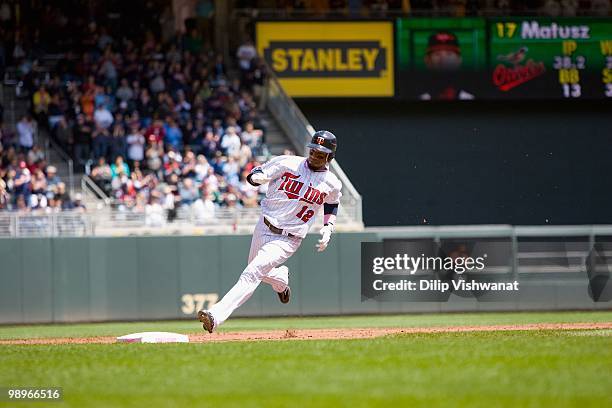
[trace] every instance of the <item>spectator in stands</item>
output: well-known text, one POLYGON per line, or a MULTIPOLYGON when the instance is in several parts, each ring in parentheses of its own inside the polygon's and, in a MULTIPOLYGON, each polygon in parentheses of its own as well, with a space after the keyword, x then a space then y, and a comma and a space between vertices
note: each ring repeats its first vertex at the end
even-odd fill
POLYGON ((248 172, 244 172, 241 176, 241 181, 239 187, 239 192, 241 197, 242 205, 247 208, 253 208, 257 207, 258 203, 258 187, 253 186, 247 182, 246 177, 248 174, 248 172))
POLYGON ((196 157, 192 151, 188 150, 185 153, 183 160, 181 171, 181 176, 184 178, 194 178, 196 175, 195 169, 197 164, 196 157))
POLYGON ((81 110, 88 120, 92 120, 94 118, 95 108, 95 88, 89 88, 84 92, 80 98, 81 110))
POLYGON ((190 118, 191 110, 191 104, 186 100, 184 91, 181 89, 177 91, 177 101, 174 107, 174 111, 178 114, 182 122, 186 122, 190 118))
POLYGON ((251 64, 255 57, 257 56, 257 52, 250 38, 247 38, 242 45, 240 45, 237 51, 237 55, 239 67, 244 77, 251 69, 251 64))
POLYGON ((72 205, 73 210, 79 211, 80 212, 84 212, 86 211, 86 207, 83 201, 83 198, 81 193, 76 193, 72 205))
POLYGON ((153 172, 160 178, 163 161, 162 163, 162 158, 164 155, 163 146, 161 142, 151 142, 148 147, 146 151, 147 165, 148 169, 153 172))
POLYGON ((111 175, 113 179, 115 178, 119 178, 123 176, 129 177, 130 175, 130 170, 128 166, 124 161, 122 156, 120 155, 116 157, 114 164, 111 165, 111 175))
POLYGON ((159 65, 157 61, 153 62, 148 75, 151 79, 150 81, 149 88, 152 94, 156 95, 162 93, 166 88, 165 81, 162 74, 163 70, 163 67, 159 65))
POLYGON ((137 123, 133 123, 130 128, 130 133, 127 137, 126 142, 127 140, 128 149, 127 156, 129 161, 133 164, 136 162, 141 163, 144 159, 144 154, 145 138, 141 131, 140 131, 137 123))
POLYGON ((145 212, 145 222, 147 226, 156 227, 162 226, 164 223, 164 210, 160 203, 160 199, 156 195, 152 195, 151 198, 150 203, 146 205, 145 212))
MULTIPOLYGON (((172 222, 176 217, 176 202, 179 201, 179 197, 176 194, 177 191, 176 184, 167 184, 163 189, 163 193, 161 201, 162 208, 165 210, 168 222, 172 222)), ((175 178, 177 179, 175 174, 175 178)))
POLYGON ((203 155, 198 155, 196 161, 197 159, 197 162, 194 168, 195 174, 195 179, 198 183, 202 183, 205 178, 207 175, 210 168, 211 168, 205 156, 203 155))
POLYGON ((160 143, 164 141, 166 132, 163 123, 160 119, 156 117, 151 124, 147 129, 145 133, 145 138, 151 143, 160 143))
POLYGON ((6 183, 0 176, 0 210, 5 210, 10 209, 10 196, 8 192, 6 190, 6 183))
POLYGON ((224 154, 220 151, 215 152, 215 156, 210 162, 211 165, 214 170, 215 174, 219 175, 223 174, 222 168, 227 159, 227 157, 223 155, 224 154))
POLYGON ((176 150, 176 151, 180 151, 182 147, 183 142, 182 141, 183 137, 182 132, 173 118, 170 115, 166 120, 167 124, 165 130, 165 143, 176 150))
POLYGON ((202 183, 202 186, 206 187, 208 191, 209 192, 216 196, 219 190, 219 178, 220 176, 216 174, 213 167, 211 167, 213 166, 209 167, 208 173, 204 179, 202 183))
POLYGON ((222 173, 226 180, 228 184, 233 186, 239 184, 239 180, 240 168, 239 164, 234 156, 229 156, 222 166, 222 173))
POLYGON ((11 205, 14 205, 15 201, 15 188, 16 168, 11 166, 6 169, 4 177, 5 182, 6 186, 5 189, 7 194, 8 194, 11 205))
POLYGON ((206 158, 211 159, 215 156, 216 152, 218 152, 220 148, 220 135, 216 134, 211 130, 206 132, 204 139, 202 143, 203 148, 202 151, 206 158))
POLYGON ((253 155, 257 156, 261 155, 261 149, 262 143, 263 131, 259 129, 255 129, 252 121, 248 121, 245 125, 245 130, 242 132, 241 137, 242 141, 252 150, 253 155))
POLYGON ((72 209, 72 202, 70 197, 66 189, 66 185, 61 182, 57 184, 56 191, 54 196, 55 204, 58 208, 66 210, 68 209, 72 209))
POLYGON ((234 209, 242 207, 240 203, 237 195, 233 193, 229 193, 225 195, 223 205, 229 209, 234 209))
POLYGON ((38 89, 34 94, 32 98, 32 102, 33 104, 32 109, 35 116, 39 124, 43 126, 47 126, 47 117, 49 105, 51 102, 51 97, 44 85, 41 85, 38 89))
POLYGON ((27 152, 33 147, 34 141, 35 125, 30 116, 26 113, 18 123, 16 127, 19 138, 19 145, 22 152, 27 152))
POLYGON ((94 115, 94 122, 96 126, 101 129, 109 129, 113 123, 114 119, 112 113, 109 111, 104 103, 99 103, 96 108, 94 115))
POLYGON ((240 149, 235 157, 238 162, 238 164, 240 168, 244 168, 247 164, 252 159, 253 155, 251 150, 248 145, 241 141, 241 145, 240 149))
POLYGON ((185 205, 189 206, 195 202, 199 198, 199 194, 197 189, 194 184, 192 178, 185 178, 180 185, 179 189, 180 201, 181 205, 185 205))
POLYGON ((236 132, 239 136, 242 131, 241 127, 238 123, 236 118, 241 116, 241 113, 240 113, 236 103, 233 103, 234 107, 232 109, 239 111, 237 112, 230 112, 226 118, 226 128, 233 127, 235 132, 236 132), (236 117, 231 116, 235 113, 236 117))
POLYGON ((239 151, 241 146, 241 142, 240 138, 236 132, 236 130, 232 125, 226 129, 226 132, 221 141, 221 147, 227 156, 236 156, 239 151))
POLYGON ((144 127, 148 127, 150 124, 154 115, 155 109, 148 90, 145 88, 140 91, 139 97, 136 103, 136 109, 142 119, 144 127))
POLYGON ((123 78, 121 81, 121 85, 118 89, 116 93, 116 97, 121 101, 128 103, 134 98, 134 91, 129 85, 127 78, 123 78))
POLYGON ((98 75, 103 77, 104 81, 104 86, 107 86, 114 90, 117 86, 118 75, 117 70, 117 66, 119 58, 113 53, 111 48, 107 47, 105 50, 104 55, 99 65, 98 75))
POLYGON ((258 98, 261 96, 262 88, 264 85, 267 74, 266 71, 266 65, 264 59, 259 56, 256 56, 251 63, 251 69, 247 72, 243 78, 242 83, 242 88, 253 92, 253 95, 258 98))
POLYGON ((39 164, 43 161, 45 160, 45 155, 43 151, 40 147, 40 146, 35 144, 32 148, 27 154, 28 161, 39 164))
POLYGON ((172 177, 173 175, 177 177, 182 175, 181 164, 182 166, 182 156, 178 153, 170 149, 164 156, 163 161, 163 173, 165 181, 174 185, 178 185, 178 179, 174 182, 172 177))
POLYGON ((39 169, 38 165, 34 160, 34 156, 32 155, 27 154, 25 157, 26 167, 30 172, 32 174, 38 169, 39 169))
POLYGON ((30 206, 33 208, 46 208, 47 204, 47 181, 45 175, 41 169, 36 169, 32 177, 31 185, 31 189, 30 206))
POLYGON ((27 204, 31 192, 31 188, 30 184, 31 180, 31 174, 24 161, 21 161, 17 170, 16 170, 14 182, 14 193, 16 197, 22 196, 27 204))
POLYGON ((47 165, 46 173, 47 183, 49 187, 56 185, 62 182, 59 176, 57 176, 57 169, 55 166, 49 165, 48 167, 47 165))
POLYGON ((111 190, 112 171, 111 168, 106 161, 105 156, 98 157, 98 163, 92 170, 90 175, 94 182, 108 195, 110 194, 111 190))
POLYGON ((216 208, 215 204, 212 200, 212 195, 208 195, 203 199, 198 199, 193 205, 194 219, 195 217, 196 222, 206 222, 214 219, 216 208))
POLYGON ((201 149, 202 143, 202 139, 203 123, 201 129, 196 128, 192 119, 188 118, 185 123, 182 130, 184 138, 185 146, 199 153, 201 149))
POLYGON ((118 121, 113 125, 112 131, 111 142, 111 158, 113 160, 119 156, 125 157, 127 152, 127 142, 125 133, 125 129, 122 123, 118 121))

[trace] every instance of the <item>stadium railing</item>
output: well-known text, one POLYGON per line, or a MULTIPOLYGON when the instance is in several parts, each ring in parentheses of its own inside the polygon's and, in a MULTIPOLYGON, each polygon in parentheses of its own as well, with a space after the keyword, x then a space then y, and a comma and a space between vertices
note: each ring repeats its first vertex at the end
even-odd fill
POLYGON ((0 212, 0 238, 17 237, 45 237, 68 236, 84 236, 93 235, 91 217, 87 214, 69 211, 46 214, 10 212, 0 212))
MULTIPOLYGON (((168 211, 150 213, 145 209, 126 208, 116 201, 112 207, 105 207, 85 212, 79 211, 65 211, 53 213, 36 212, 0 212, 0 238, 21 237, 87 236, 164 235, 174 234, 183 235, 232 234, 252 233, 261 213, 261 208, 217 208, 212 212, 199 212, 192 206, 180 206, 172 217, 168 217, 168 211)), ((360 230, 352 224, 351 214, 346 211, 338 217, 338 231, 360 230)), ((314 226, 315 230, 321 226, 322 217, 318 217, 314 226)))

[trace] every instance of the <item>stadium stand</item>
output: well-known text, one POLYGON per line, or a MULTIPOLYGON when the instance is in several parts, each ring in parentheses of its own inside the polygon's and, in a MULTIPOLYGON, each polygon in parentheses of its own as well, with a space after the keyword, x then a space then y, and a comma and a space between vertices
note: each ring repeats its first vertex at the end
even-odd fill
MULTIPOLYGON (((33 178, 39 169, 48 172, 44 158, 35 159, 38 148, 32 148, 36 128, 47 134, 72 157, 78 169, 84 169, 119 210, 156 211, 161 206, 171 221, 178 208, 192 206, 204 217, 209 216, 212 209, 223 207, 256 207, 265 192, 254 189, 244 179, 249 170, 270 156, 265 140, 266 124, 259 115, 257 101, 265 76, 264 66, 254 53, 247 57, 241 50, 239 70, 228 67, 223 58, 196 35, 177 37, 163 44, 150 30, 142 39, 124 34, 113 36, 105 26, 94 23, 87 26, 87 34, 71 44, 60 44, 60 50, 32 48, 38 32, 27 31, 32 27, 15 27, 11 55, 23 93, 30 96, 30 110, 35 122, 26 114, 16 126, 18 135, 14 135, 5 127, 2 132, 3 145, 1 174, 4 184, 1 208, 7 210, 47 211, 48 207, 69 209, 82 205, 79 200, 61 200, 53 197, 57 183, 48 185, 46 200, 41 199, 33 178), (60 51, 43 77, 36 65, 40 58, 49 58, 52 51, 60 51)), ((51 9, 49 13, 59 15, 65 10, 51 9)))

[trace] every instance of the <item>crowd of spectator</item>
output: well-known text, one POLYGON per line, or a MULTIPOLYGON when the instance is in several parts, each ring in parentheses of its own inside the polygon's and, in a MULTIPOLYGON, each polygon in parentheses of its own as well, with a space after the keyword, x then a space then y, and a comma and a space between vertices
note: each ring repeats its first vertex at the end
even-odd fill
MULTIPOLYGON (((40 88, 34 95, 34 107, 37 93, 53 92, 39 120, 47 119, 49 128, 57 141, 73 152, 77 163, 84 165, 92 158, 91 177, 122 209, 157 211, 161 206, 172 219, 178 206, 193 206, 211 211, 219 207, 257 207, 260 196, 246 181, 246 174, 268 154, 264 141, 265 124, 260 119, 256 101, 258 90, 263 84, 263 72, 255 53, 242 66, 234 79, 230 76, 223 57, 202 46, 190 42, 161 44, 151 37, 139 47, 129 40, 118 44, 102 30, 94 49, 82 54, 78 62, 52 79, 50 86, 40 88), (74 112, 73 122, 66 111, 74 112), (52 87, 54 82, 66 85, 52 87)), ((189 39, 198 38, 195 32, 189 39)))
POLYGON ((28 113, 16 123, 14 132, 4 121, 4 108, 0 102, 0 211, 18 211, 24 213, 45 214, 68 210, 84 211, 85 207, 80 193, 72 196, 68 193, 66 184, 58 177, 56 167, 48 164, 43 149, 35 142, 37 130, 37 124, 28 113))
POLYGON ((71 197, 64 182, 58 177, 56 168, 46 162, 44 153, 40 147, 35 144, 25 147, 21 144, 8 144, 12 137, 6 133, 6 129, 0 126, 0 211, 15 211, 38 214, 45 214, 68 210, 85 211, 85 206, 80 193, 71 197))
MULTIPOLYGON (((23 82, 28 84, 31 103, 31 113, 41 131, 46 132, 73 156, 77 169, 85 169, 119 209, 162 213, 171 220, 181 206, 192 208, 203 217, 212 217, 216 209, 222 207, 256 207, 266 191, 255 189, 246 182, 246 173, 270 156, 264 141, 266 124, 260 117, 257 102, 265 76, 264 65, 257 56, 252 42, 247 41, 238 49, 235 69, 210 47, 195 28, 164 43, 150 30, 141 39, 115 35, 106 26, 90 23, 88 30, 69 52, 64 52, 49 76, 43 79, 22 70, 23 82)), ((16 151, 27 153, 34 141, 27 137, 26 125, 34 123, 28 116, 18 123, 19 142, 16 151)), ((26 48, 15 62, 23 65, 31 56, 26 48)))

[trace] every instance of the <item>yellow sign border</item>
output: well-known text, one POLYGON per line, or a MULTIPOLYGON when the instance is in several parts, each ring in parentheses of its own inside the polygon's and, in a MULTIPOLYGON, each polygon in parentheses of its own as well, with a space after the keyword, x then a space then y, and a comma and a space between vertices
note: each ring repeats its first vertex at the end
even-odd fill
POLYGON ((288 94, 293 97, 394 97, 394 42, 393 21, 361 22, 264 22, 256 23, 257 48, 259 55, 263 55, 264 49, 268 48, 271 41, 379 41, 382 48, 386 48, 386 65, 387 69, 381 72, 381 76, 376 78, 331 78, 327 77, 313 78, 279 78, 280 83, 288 94))

